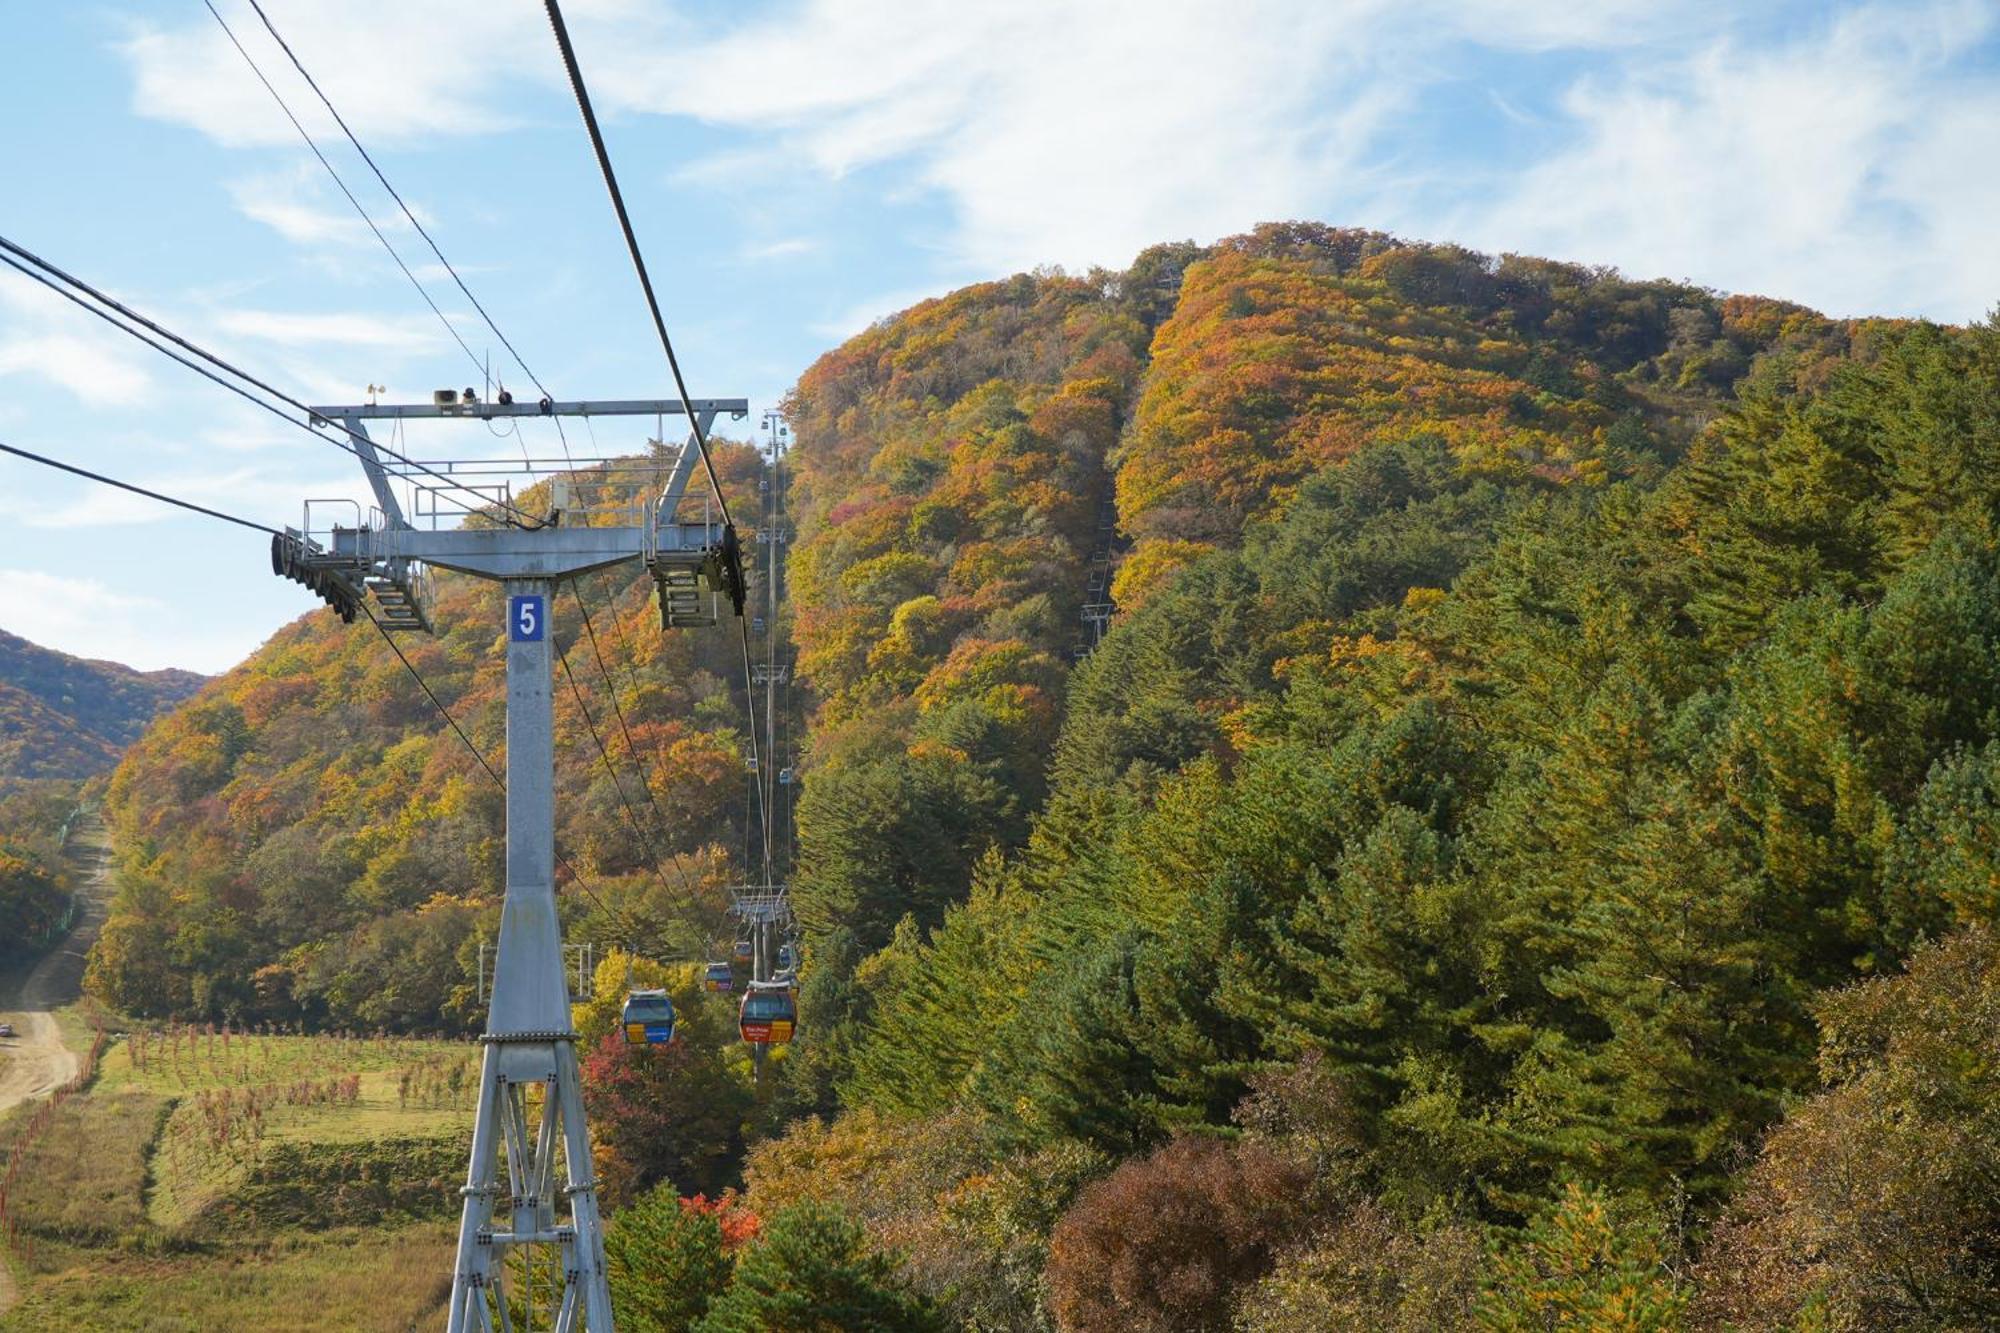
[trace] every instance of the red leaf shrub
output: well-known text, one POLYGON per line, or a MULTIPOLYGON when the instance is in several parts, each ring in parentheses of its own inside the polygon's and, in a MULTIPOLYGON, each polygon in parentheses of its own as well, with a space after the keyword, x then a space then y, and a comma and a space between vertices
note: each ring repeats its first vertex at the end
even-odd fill
POLYGON ((1054 1230, 1047 1272, 1051 1311, 1067 1333, 1185 1333, 1228 1329, 1231 1307, 1239 1289, 1269 1272, 1277 1248, 1297 1234, 1309 1211, 1312 1177, 1309 1167, 1263 1145, 1183 1137, 1143 1160, 1129 1162, 1085 1190, 1054 1230))

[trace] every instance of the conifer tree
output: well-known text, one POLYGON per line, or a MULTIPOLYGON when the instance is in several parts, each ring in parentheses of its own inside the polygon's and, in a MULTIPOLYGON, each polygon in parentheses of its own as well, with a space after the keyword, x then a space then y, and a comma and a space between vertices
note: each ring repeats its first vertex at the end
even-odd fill
POLYGON ((767 1220, 757 1240, 740 1256, 730 1285, 695 1326, 696 1333, 924 1333, 943 1333, 944 1323, 928 1303, 902 1286, 887 1255, 869 1251, 862 1227, 837 1208, 807 1200, 780 1211, 767 1220))
POLYGON ((721 1226, 712 1212, 685 1207, 671 1183, 658 1186, 616 1213, 605 1234, 605 1251, 617 1325, 634 1333, 689 1333, 729 1282, 733 1265, 724 1250, 721 1226))

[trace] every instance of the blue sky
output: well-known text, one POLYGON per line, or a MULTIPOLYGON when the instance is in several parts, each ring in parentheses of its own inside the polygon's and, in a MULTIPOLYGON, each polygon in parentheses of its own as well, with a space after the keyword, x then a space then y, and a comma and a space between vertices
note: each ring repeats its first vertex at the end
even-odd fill
MULTIPOLYGON (((1303 217, 1581 261, 1804 301, 1827 311, 1980 319, 1999 298, 2000 2, 1818 3, 1603 0, 1100 0, 818 0, 760 5, 573 0, 565 7, 694 392, 771 404, 814 357, 872 319, 956 286, 1045 264, 1119 267, 1152 241, 1225 236, 1264 220, 1303 217)), ((370 382, 405 400, 469 381, 471 367, 305 150, 199 0, 110 3, 11 6, 0 66, 0 231, 315 402, 358 401, 370 382)), ((266 0, 271 15, 538 375, 563 397, 665 396, 668 384, 538 3, 523 0, 266 0)), ((256 536, 0 459, 0 627, 68 651, 152 666, 226 667, 312 602, 300 587, 273 579, 256 536)), ((9 272, 0 278, 0 438, 273 523, 296 523, 302 498, 362 493, 352 461, 73 313, 9 272)), ((395 215, 241 0, 216 3, 379 221, 395 215)), ((493 342, 405 227, 387 231, 475 351, 493 342)), ((458 422, 407 437, 413 452, 458 456, 514 449, 458 422)), ((635 447, 641 424, 597 424, 602 449, 635 447)))

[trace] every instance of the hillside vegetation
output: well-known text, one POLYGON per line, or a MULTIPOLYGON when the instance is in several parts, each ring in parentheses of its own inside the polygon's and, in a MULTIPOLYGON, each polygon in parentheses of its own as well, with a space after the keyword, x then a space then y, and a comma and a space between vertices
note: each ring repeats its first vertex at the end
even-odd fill
MULTIPOLYGON (((686 999, 696 1040, 669 1059, 599 1042, 588 1076, 620 1210, 612 1226, 622 1293, 670 1328, 754 1328, 788 1305, 862 1292, 881 1328, 1131 1330, 1980 1328, 2000 1321, 1991 1042, 2000 1031, 2000 467, 2000 327, 1832 320, 1785 302, 1301 223, 1204 246, 1158 246, 1121 273, 1021 275, 920 304, 828 352, 796 385, 790 630, 811 710, 793 892, 807 932, 800 1043, 753 1089, 721 1013, 682 970, 634 970, 686 999), (1108 571, 1117 614, 1100 644, 1079 620, 1108 571), (741 1179, 744 1195, 680 1204, 741 1179)), ((289 629, 136 746, 110 786, 126 880, 91 975, 99 990, 138 1011, 414 1027, 470 1019, 468 950, 496 896, 497 803, 376 643, 317 618, 289 629)), ((559 715, 559 840, 615 901, 662 923, 641 954, 695 957, 714 932, 743 790, 726 641, 658 634, 636 587, 587 590, 624 611, 625 706, 691 879, 654 878, 572 713, 559 715)), ((461 587, 416 660, 486 748, 501 742, 491 611, 461 587)), ((575 925, 615 941, 624 924, 574 905, 575 925)))
POLYGON ((62 855, 62 839, 65 822, 77 807, 80 784, 70 781, 43 779, 0 782, 0 919, 9 925, 0 935, 0 962, 10 962, 42 950, 67 926, 74 877, 72 868, 62 855))
POLYGON ((0 630, 0 778, 79 779, 107 771, 156 717, 196 691, 204 678, 192 672, 170 669, 143 673, 113 662, 82 659, 38 646, 0 630))
MULTIPOLYGON (((1127 274, 1013 279, 922 306, 824 359, 802 379, 793 408, 811 516, 801 535, 800 664, 822 698, 800 821, 800 901, 814 906, 798 1102, 839 1120, 770 1160, 787 1179, 839 1171, 872 1135, 956 1124, 926 1172, 886 1159, 847 1193, 934 1294, 980 1326, 1318 1328, 1341 1308, 1360 1326, 1514 1326, 1542 1301, 1651 1300, 1661 1328, 1735 1308, 1864 1328, 1934 1301, 1931 1328, 1983 1320, 1991 1215, 1969 1196, 1984 1150, 1903 1165, 1874 1154, 1891 1112, 1842 1089, 1895 1076, 1897 1039, 1833 1036, 1834 1013, 1924 1013, 1938 984, 1990 995, 1983 935, 1892 982, 1931 941, 1991 920, 1997 672, 2000 332, 1825 319, 1794 306, 1365 234, 1283 226, 1202 251, 1166 247, 1127 274), (1067 433, 1079 473, 1114 486, 1126 549, 1112 634, 1071 673, 1058 660, 1079 571, 1033 571, 991 605, 961 570, 988 533, 937 522, 934 507, 1048 435, 1035 419, 1074 386, 1096 329, 1124 330, 1108 429, 1067 433), (1866 1151, 1897 1189, 1926 1190, 1979 1242, 1927 1252, 1908 1275, 1868 1240, 1902 1205, 1850 1201, 1833 1221, 1800 1174, 1812 1135, 1828 1156, 1866 1151), (1358 1253, 1398 1250, 1439 1270, 1453 1316, 1402 1314, 1345 1288, 1358 1253), (1082 1181, 1126 1161, 1060 1220, 1005 1191, 1008 1177, 1082 1181), (1535 1294, 1593 1228, 1610 1248, 1568 1294, 1535 1294), (970 1278, 946 1258, 972 1227, 1001 1258, 970 1278), (1247 1190, 1299 1201, 1250 1217, 1224 1206, 1247 1190), (1244 1136, 1214 1159, 1189 1157, 1183 1134, 1244 1136), (1192 1263, 1204 1274, 1191 1292, 1164 1277, 1192 1263), (1064 614, 1020 617, 1040 597, 1064 614)), ((1965 1134, 1990 1102, 1930 1109, 1965 1134)), ((1011 519, 1018 535, 1061 524, 1039 509, 1011 519)))

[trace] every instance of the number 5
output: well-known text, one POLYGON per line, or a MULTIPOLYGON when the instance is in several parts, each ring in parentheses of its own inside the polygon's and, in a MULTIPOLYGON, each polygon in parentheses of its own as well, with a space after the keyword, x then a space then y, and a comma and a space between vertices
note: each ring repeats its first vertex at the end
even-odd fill
POLYGON ((540 642, 544 637, 545 628, 542 623, 544 604, 542 597, 535 595, 520 595, 510 601, 510 627, 509 638, 515 642, 540 642))

